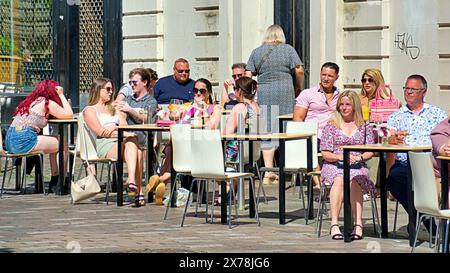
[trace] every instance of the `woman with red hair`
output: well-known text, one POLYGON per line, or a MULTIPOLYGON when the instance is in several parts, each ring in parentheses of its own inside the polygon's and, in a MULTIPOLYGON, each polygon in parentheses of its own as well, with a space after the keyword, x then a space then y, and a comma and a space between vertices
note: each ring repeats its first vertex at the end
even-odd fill
POLYGON ((33 92, 27 96, 23 102, 16 108, 13 121, 8 130, 6 136, 6 148, 10 153, 15 154, 27 153, 34 151, 40 151, 46 154, 50 154, 50 161, 52 178, 50 182, 49 189, 50 191, 52 186, 56 186, 58 179, 58 168, 56 155, 58 151, 58 138, 53 136, 38 135, 41 129, 47 125, 49 118, 66 119, 73 118, 73 112, 69 103, 63 93, 63 89, 58 82, 51 80, 43 80, 37 84, 33 92))

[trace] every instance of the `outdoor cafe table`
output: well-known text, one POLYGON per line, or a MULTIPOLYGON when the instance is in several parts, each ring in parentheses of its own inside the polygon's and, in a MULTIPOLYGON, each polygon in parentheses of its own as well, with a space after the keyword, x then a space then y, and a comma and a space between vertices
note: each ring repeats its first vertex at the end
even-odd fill
MULTIPOLYGON (((65 183, 66 173, 64 173, 65 166, 64 161, 64 147, 66 143, 65 136, 65 132, 66 126, 70 126, 70 137, 69 144, 74 144, 74 125, 77 124, 77 118, 71 119, 49 119, 47 123, 58 125, 59 142, 58 155, 59 177, 57 185, 55 195, 63 195, 68 193, 67 191, 70 184, 66 185, 65 183)), ((72 158, 70 158, 69 167, 69 183, 70 183, 72 172, 71 165, 72 167, 72 158)))
MULTIPOLYGON (((279 224, 285 224, 285 174, 284 170, 285 166, 285 141, 307 139, 307 171, 309 172, 313 170, 312 145, 312 138, 316 134, 296 134, 274 133, 272 134, 226 134, 222 135, 222 140, 250 141, 249 150, 249 162, 253 162, 253 145, 251 145, 253 141, 279 141, 279 157, 278 161, 279 169, 279 224)), ((253 218, 255 214, 255 205, 253 199, 253 192, 250 186, 249 189, 249 195, 250 217, 253 218)), ((226 224, 226 202, 221 202, 221 222, 226 224)), ((226 192, 226 187, 225 183, 221 183, 221 192, 226 192)), ((308 200, 310 209, 312 207, 312 198, 308 200)), ((309 212, 313 212, 312 208, 309 212)))
POLYGON ((284 132, 284 121, 292 121, 293 119, 293 113, 289 114, 277 116, 277 118, 279 121, 279 132, 282 133, 284 132))
MULTIPOLYGON (((358 145, 340 146, 343 150, 344 170, 344 242, 350 242, 351 240, 350 236, 352 225, 351 220, 350 187, 350 151, 369 152, 379 153, 380 188, 381 210, 381 220, 382 238, 388 238, 387 200, 386 177, 386 164, 384 156, 385 153, 406 153, 410 151, 423 152, 429 152, 432 148, 427 146, 421 147, 416 147, 404 145, 372 144, 368 144, 364 145, 358 145)), ((409 240, 411 247, 414 240, 416 213, 413 200, 412 176, 409 161, 408 159, 408 179, 407 186, 408 208, 409 221, 408 225, 410 230, 409 235, 409 240)))
MULTIPOLYGON (((152 162, 153 153, 152 152, 153 136, 152 132, 160 131, 161 132, 166 132, 170 131, 170 127, 161 127, 154 124, 139 124, 137 125, 121 125, 117 126, 118 132, 118 158, 121 159, 123 158, 123 149, 122 151, 123 135, 124 131, 143 131, 148 132, 147 147, 147 169, 150 173, 149 172, 149 177, 153 175, 152 162)), ((118 175, 117 184, 117 206, 123 206, 123 160, 117 160, 117 177, 118 175)), ((149 192, 149 203, 151 199, 151 194, 149 192)))
MULTIPOLYGON (((450 164, 450 157, 439 156, 437 157, 441 162, 441 195, 442 193, 441 200, 441 209, 448 209, 448 181, 448 164, 450 164)), ((445 231, 445 225, 443 222, 442 231, 445 231)), ((445 241, 443 239, 443 247, 444 245, 445 241)))

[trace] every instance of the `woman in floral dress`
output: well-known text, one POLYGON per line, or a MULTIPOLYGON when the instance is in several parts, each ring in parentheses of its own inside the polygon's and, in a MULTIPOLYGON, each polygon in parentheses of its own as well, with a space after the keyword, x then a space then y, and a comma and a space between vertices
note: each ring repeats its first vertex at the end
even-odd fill
MULTIPOLYGON (((338 220, 343 200, 343 151, 340 147, 344 145, 367 144, 374 143, 374 139, 373 132, 369 125, 364 122, 362 114, 361 103, 357 93, 353 91, 345 91, 339 96, 336 108, 336 113, 323 130, 320 148, 324 159, 324 163, 321 175, 324 185, 331 186, 330 195, 331 225, 330 233, 333 240, 342 240, 343 236, 338 225, 338 220)), ((350 157, 350 192, 351 190, 350 199, 355 221, 354 228, 351 237, 354 241, 362 239, 363 226, 362 222, 363 194, 367 193, 374 194, 375 188, 369 177, 369 171, 365 162, 373 157, 373 153, 369 152, 351 152, 350 157)))

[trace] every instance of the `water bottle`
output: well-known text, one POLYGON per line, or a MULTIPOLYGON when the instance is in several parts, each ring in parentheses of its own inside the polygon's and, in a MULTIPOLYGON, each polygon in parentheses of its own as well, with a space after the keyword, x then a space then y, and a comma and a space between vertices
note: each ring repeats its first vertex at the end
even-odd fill
POLYGON ((147 125, 148 124, 152 123, 152 117, 153 115, 151 110, 151 106, 144 107, 146 108, 147 121, 147 125))

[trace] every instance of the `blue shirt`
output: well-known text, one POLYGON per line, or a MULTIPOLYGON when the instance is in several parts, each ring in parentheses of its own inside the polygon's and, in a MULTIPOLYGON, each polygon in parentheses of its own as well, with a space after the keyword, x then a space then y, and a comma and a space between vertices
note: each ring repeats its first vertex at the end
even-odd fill
MULTIPOLYGON (((389 117, 387 122, 389 126, 394 128, 399 132, 407 131, 408 135, 404 138, 405 144, 412 146, 431 146, 432 144, 430 135, 435 126, 447 117, 447 115, 445 111, 435 106, 431 105, 425 103, 420 113, 418 114, 413 113, 407 106, 402 107, 396 112, 395 112, 389 117)), ((406 163, 407 161, 407 156, 404 152, 397 154, 397 160, 406 163)))
POLYGON ((176 81, 173 75, 169 75, 158 80, 153 88, 154 92, 154 96, 158 103, 159 104, 169 104, 171 99, 180 99, 186 102, 190 101, 194 98, 193 89, 194 85, 194 81, 190 78, 185 84, 181 84, 176 81))

